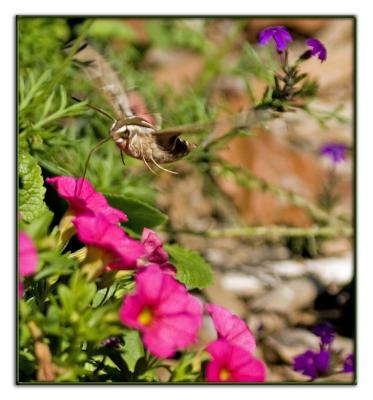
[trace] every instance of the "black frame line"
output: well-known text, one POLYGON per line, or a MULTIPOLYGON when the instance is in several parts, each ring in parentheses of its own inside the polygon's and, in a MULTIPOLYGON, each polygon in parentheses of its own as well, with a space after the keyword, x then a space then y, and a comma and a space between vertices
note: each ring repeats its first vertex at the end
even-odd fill
POLYGON ((16 207, 14 215, 15 221, 15 271, 14 275, 15 323, 15 385, 20 386, 125 386, 131 385, 140 386, 243 386, 304 386, 308 387, 331 386, 356 386, 358 373, 357 332, 358 317, 357 296, 357 188, 357 97, 357 16, 350 14, 320 14, 266 15, 239 15, 235 14, 229 15, 205 15, 201 14, 173 15, 140 15, 136 14, 120 15, 99 15, 91 14, 85 15, 73 14, 57 15, 47 14, 43 15, 37 14, 29 14, 25 15, 19 14, 14 17, 15 41, 15 65, 16 69, 15 80, 15 138, 15 176, 14 183, 18 181, 18 71, 19 65, 18 54, 19 46, 18 23, 20 19, 47 18, 58 18, 131 19, 210 19, 316 19, 348 19, 353 21, 353 74, 352 81, 354 86, 353 91, 353 116, 352 120, 353 134, 353 181, 352 185, 353 193, 353 267, 354 275, 352 281, 355 293, 354 303, 355 309, 353 321, 354 325, 354 347, 355 367, 354 378, 352 382, 274 382, 252 383, 239 383, 229 382, 225 383, 193 382, 19 382, 19 356, 18 352, 19 344, 19 310, 18 287, 18 211, 18 185, 15 184, 15 193, 16 207))

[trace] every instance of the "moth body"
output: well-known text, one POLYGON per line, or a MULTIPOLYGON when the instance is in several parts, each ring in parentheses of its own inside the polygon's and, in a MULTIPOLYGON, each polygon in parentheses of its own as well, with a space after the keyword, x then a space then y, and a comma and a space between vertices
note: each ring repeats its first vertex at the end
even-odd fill
POLYGON ((190 152, 195 147, 176 135, 166 138, 161 135, 157 136, 156 129, 150 123, 139 117, 131 116, 119 120, 114 123, 111 128, 110 135, 120 150, 129 156, 151 164, 156 164, 169 163, 178 160, 190 152))

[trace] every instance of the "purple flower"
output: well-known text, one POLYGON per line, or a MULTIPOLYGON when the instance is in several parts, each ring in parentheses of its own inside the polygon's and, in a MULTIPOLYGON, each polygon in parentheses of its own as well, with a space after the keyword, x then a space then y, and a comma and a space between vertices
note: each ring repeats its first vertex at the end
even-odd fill
POLYGON ((311 56, 316 56, 317 54, 320 61, 321 59, 321 62, 325 61, 327 57, 327 51, 325 47, 319 40, 314 38, 311 38, 306 40, 306 44, 311 48, 311 56))
POLYGON ((334 329, 330 323, 326 322, 325 322, 315 326, 312 331, 314 334, 320 338, 320 342, 321 348, 325 348, 325 346, 330 345, 333 341, 335 339, 336 333, 334 329))
POLYGON ((299 355, 294 358, 293 367, 294 370, 300 372, 304 375, 309 376, 313 380, 319 376, 324 374, 329 368, 330 364, 330 352, 325 350, 320 350, 319 352, 315 352, 311 350, 307 350, 307 351, 299 355))
POLYGON ((293 40, 290 34, 284 26, 275 26, 266 28, 259 33, 259 39, 258 41, 260 45, 264 45, 268 43, 271 38, 273 38, 276 44, 276 47, 279 52, 281 52, 285 50, 287 46, 287 42, 292 42, 293 40))
POLYGON ((347 146, 345 144, 339 143, 325 143, 321 148, 321 154, 330 157, 332 161, 336 164, 340 162, 345 161, 346 157, 347 150, 347 146))
POLYGON ((343 371, 343 372, 348 373, 353 373, 354 371, 354 354, 352 353, 350 353, 346 358, 344 362, 343 371))
POLYGON ((116 336, 112 336, 106 339, 101 343, 102 345, 102 346, 110 348, 119 348, 120 344, 120 342, 119 338, 115 337, 116 336))

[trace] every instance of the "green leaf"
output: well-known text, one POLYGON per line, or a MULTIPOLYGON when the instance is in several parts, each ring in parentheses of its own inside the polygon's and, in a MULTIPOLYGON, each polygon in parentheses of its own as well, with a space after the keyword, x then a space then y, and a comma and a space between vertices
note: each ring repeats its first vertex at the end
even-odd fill
POLYGON ((118 285, 117 282, 113 282, 115 283, 103 289, 100 289, 96 292, 94 297, 92 301, 92 308, 96 308, 103 305, 114 295, 118 285))
POLYGON ((54 215, 46 206, 43 211, 30 223, 24 223, 21 219, 20 224, 21 229, 28 233, 34 240, 41 239, 47 236, 49 227, 53 219, 54 215))
POLYGON ((79 269, 72 274, 69 284, 73 296, 74 296, 76 303, 76 309, 80 311, 84 311, 86 307, 90 304, 94 297, 97 291, 96 284, 92 282, 87 281, 85 276, 79 269))
POLYGON ((141 233, 144 227, 151 228, 161 225, 167 220, 167 216, 154 207, 140 200, 128 196, 105 194, 105 196, 111 206, 119 209, 126 213, 128 217, 128 222, 125 224, 136 233, 141 233))
POLYGON ((195 359, 196 354, 192 352, 183 354, 181 358, 176 365, 173 371, 172 382, 192 382, 197 380, 199 374, 199 371, 193 371, 193 363, 195 359))
POLYGON ((125 351, 123 357, 130 371, 134 373, 137 361, 144 356, 144 350, 142 342, 140 338, 139 332, 134 330, 129 330, 123 335, 125 343, 124 347, 125 351))
POLYGON ((60 299, 62 307, 66 315, 71 315, 74 310, 74 298, 71 290, 65 285, 59 285, 57 289, 59 299, 60 299))
POLYGON ((42 159, 41 157, 37 157, 38 159, 38 163, 51 174, 56 175, 70 176, 74 175, 73 173, 64 168, 49 160, 42 159))
POLYGON ((190 289, 197 288, 201 289, 206 287, 212 283, 213 277, 211 266, 197 252, 186 249, 178 245, 171 245, 167 244, 164 246, 177 270, 176 278, 190 288, 190 289))
POLYGON ((66 275, 70 275, 76 266, 77 264, 76 260, 71 259, 63 255, 57 254, 53 251, 49 251, 47 252, 43 252, 39 255, 40 259, 41 267, 38 273, 34 276, 34 280, 38 281, 39 280, 54 276, 56 277, 66 275))
POLYGON ((23 221, 30 222, 39 216, 44 213, 46 206, 44 202, 44 195, 46 190, 43 184, 43 180, 40 167, 34 158, 29 154, 24 152, 20 152, 19 157, 19 177, 21 186, 19 192, 19 210, 21 213, 23 221))

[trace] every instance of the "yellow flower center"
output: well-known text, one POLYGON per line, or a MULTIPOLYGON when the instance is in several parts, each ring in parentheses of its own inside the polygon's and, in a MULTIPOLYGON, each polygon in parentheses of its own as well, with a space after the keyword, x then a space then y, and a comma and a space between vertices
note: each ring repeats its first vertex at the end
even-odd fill
POLYGON ((219 379, 222 381, 227 381, 230 377, 231 374, 230 373, 226 368, 222 368, 220 371, 219 375, 219 379))
POLYGON ((141 325, 145 326, 149 325, 152 321, 153 319, 153 315, 152 310, 148 307, 144 307, 144 308, 140 313, 138 317, 138 321, 141 325))

